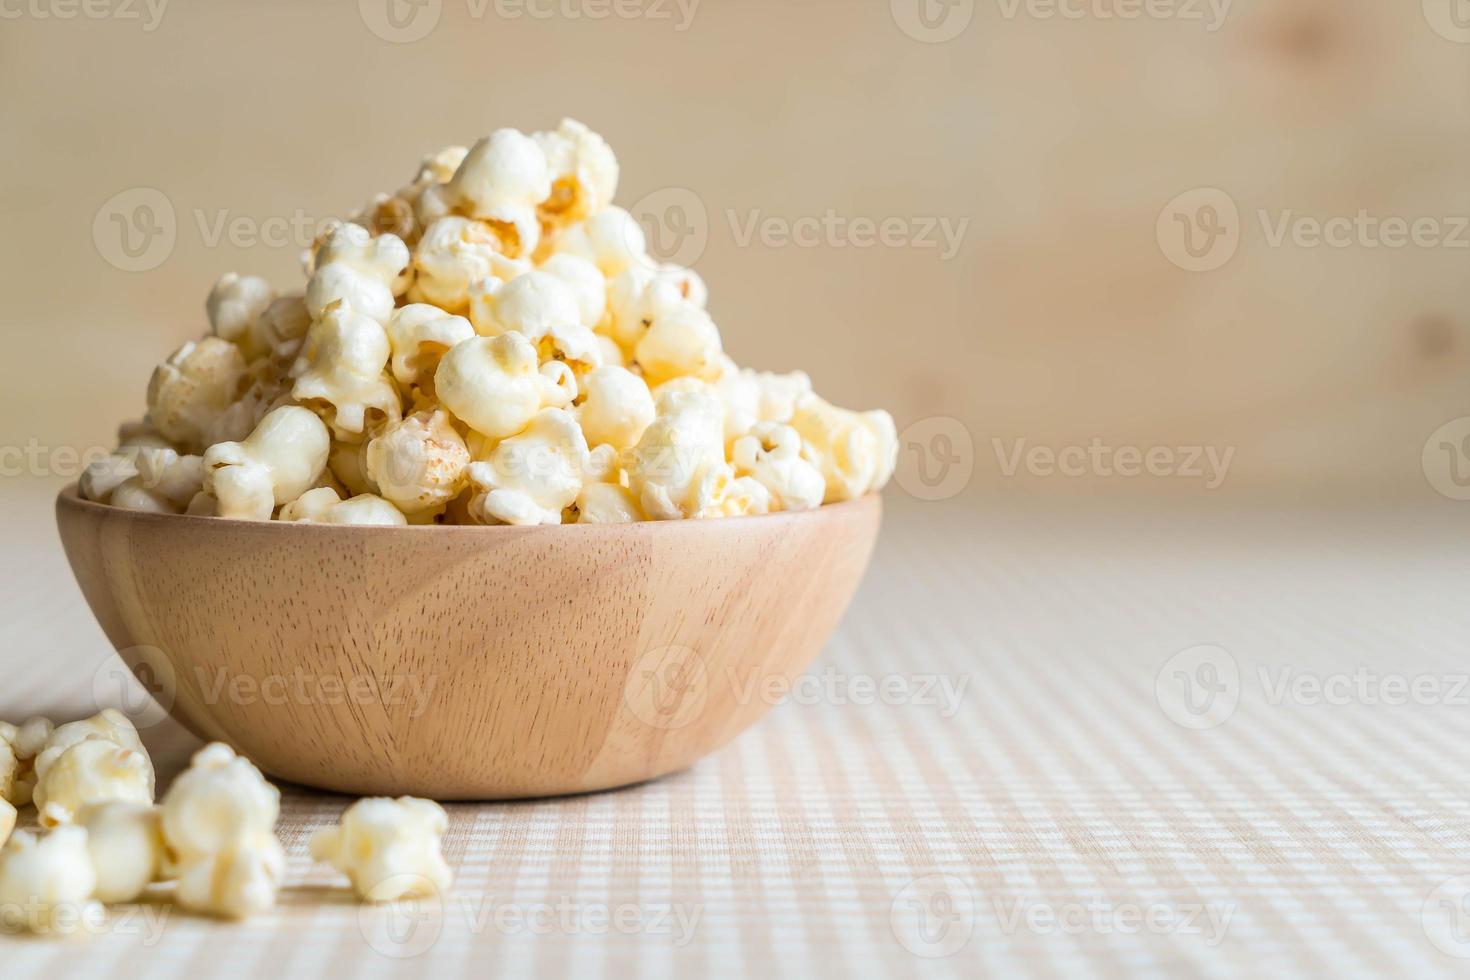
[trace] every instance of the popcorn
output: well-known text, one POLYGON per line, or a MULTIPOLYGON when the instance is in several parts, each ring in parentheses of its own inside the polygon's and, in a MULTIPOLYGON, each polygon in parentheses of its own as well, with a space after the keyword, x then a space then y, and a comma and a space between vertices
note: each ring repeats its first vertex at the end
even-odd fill
POLYGON ((256 276, 244 276, 231 272, 221 277, 212 289, 206 301, 206 311, 214 336, 240 346, 248 356, 257 353, 261 341, 257 331, 257 323, 276 298, 275 292, 267 280, 256 276))
POLYGON ((823 503, 831 503, 854 499, 872 490, 879 489, 892 473, 897 455, 896 431, 891 418, 884 412, 862 414, 837 408, 814 395, 808 395, 798 404, 790 424, 803 440, 803 455, 821 470, 826 486, 823 503))
POLYGON ((325 469, 331 438, 324 424, 312 411, 296 406, 285 406, 269 413, 246 440, 236 443, 223 443, 210 448, 204 455, 204 490, 216 501, 218 516, 247 520, 269 520, 275 507, 295 499, 315 484, 325 469))
POLYGON ((427 304, 410 304, 396 310, 388 321, 387 332, 391 349, 391 368, 394 379, 405 388, 431 386, 434 373, 442 356, 455 345, 476 335, 475 327, 464 317, 446 314, 437 307, 427 304))
POLYGON ((471 456, 464 440, 452 426, 447 411, 438 410, 418 413, 388 426, 367 445, 365 460, 366 473, 383 495, 413 520, 429 518, 442 511, 465 487, 471 456))
POLYGON ((87 832, 78 826, 58 828, 42 837, 27 831, 17 831, 0 850, 0 926, 7 930, 26 929, 39 933, 69 933, 101 920, 104 914, 101 906, 91 899, 97 882, 87 848, 87 832))
POLYGON ((634 447, 656 415, 654 403, 647 385, 641 378, 622 367, 604 366, 590 372, 584 379, 585 398, 577 410, 577 418, 590 445, 609 445, 620 451, 634 447))
POLYGON ((639 522, 645 520, 636 498, 630 490, 618 484, 597 482, 586 484, 576 499, 577 523, 586 524, 615 524, 639 522))
POLYGON ((491 337, 513 331, 519 332, 533 342, 540 340, 555 326, 580 324, 581 310, 575 293, 562 279, 541 271, 529 271, 507 282, 492 278, 476 283, 470 290, 470 317, 479 335, 491 337))
POLYGON ((434 221, 427 229, 414 255, 414 263, 417 275, 408 297, 411 301, 433 304, 448 313, 463 314, 470 308, 470 285, 489 278, 508 280, 531 268, 528 262, 513 260, 504 254, 502 239, 490 225, 460 216, 450 215, 434 221))
POLYGON ((535 208, 551 194, 551 177, 545 152, 535 140, 515 130, 502 129, 475 143, 445 188, 457 209, 471 217, 494 223, 509 256, 528 256, 535 251, 541 234, 535 208))
POLYGON ((15 806, 4 798, 0 796, 0 845, 4 844, 9 838, 16 825, 18 817, 18 812, 15 806))
POLYGON ((636 345, 634 355, 651 385, 676 378, 687 377, 716 380, 720 369, 721 341, 717 327, 707 313, 693 304, 684 302, 657 315, 636 345))
POLYGON ((239 395, 246 376, 246 362, 239 348, 227 341, 213 336, 199 341, 187 343, 154 371, 147 391, 148 419, 161 435, 182 447, 192 450, 203 449, 203 438, 214 418, 226 409, 239 395))
POLYGON ((107 709, 93 718, 60 726, 53 731, 35 761, 34 801, 42 824, 49 827, 71 822, 78 812, 88 805, 112 800, 133 801, 151 805, 153 801, 155 778, 152 764, 131 722, 117 710, 107 709))
POLYGON ((311 328, 294 370, 297 377, 291 393, 296 400, 315 404, 338 438, 347 441, 360 441, 369 425, 401 416, 401 400, 386 370, 392 349, 387 332, 373 317, 361 315, 345 302, 329 309, 311 328))
POLYGON ((305 307, 313 320, 319 320, 334 303, 343 302, 362 315, 384 324, 394 308, 394 299, 407 289, 410 279, 410 256, 408 248, 397 236, 385 234, 374 237, 365 227, 345 222, 334 229, 315 254, 313 269, 304 298, 305 307))
POLYGON ((402 526, 408 523, 403 513, 383 498, 370 494, 363 494, 344 501, 335 489, 327 486, 308 491, 296 500, 284 506, 279 515, 279 521, 345 525, 382 526, 402 526))
POLYGON ((576 419, 565 410, 550 407, 537 413, 523 432, 500 442, 486 461, 471 463, 468 476, 476 494, 470 504, 470 514, 482 522, 527 525, 561 523, 563 510, 574 504, 585 482, 605 476, 613 463, 611 453, 591 454, 576 419))
POLYGON ((76 825, 86 829, 89 857, 97 878, 94 896, 106 904, 126 903, 136 901, 151 883, 162 879, 167 861, 160 811, 155 806, 132 802, 111 801, 88 806, 77 815, 76 825))
MULTIPOLYGON (((846 412, 817 397, 806 373, 775 374, 740 368, 727 354, 698 272, 651 258, 640 222, 612 203, 620 177, 618 160, 606 140, 573 119, 527 135, 503 128, 469 147, 449 146, 421 160, 410 183, 374 197, 349 222, 332 222, 304 257, 305 289, 281 295, 262 278, 229 272, 216 282, 206 302, 211 334, 178 350, 150 379, 146 422, 119 434, 119 449, 88 467, 78 487, 84 498, 144 512, 336 524, 598 523, 709 518, 806 509, 876 491, 891 478, 898 452, 896 427, 887 412, 846 412)), ((241 854, 238 874, 270 879, 269 863, 241 854)), ((16 795, 33 768, 17 758, 16 795)), ((219 875, 235 874, 234 858, 220 855, 219 875)))
POLYGON ((640 225, 628 212, 619 207, 612 206, 570 227, 555 241, 554 252, 574 255, 592 261, 608 279, 612 279, 632 267, 641 265, 652 268, 653 264, 646 253, 646 237, 640 225))
POLYGON ((280 794, 251 763, 222 743, 211 743, 193 756, 190 768, 177 778, 160 805, 163 835, 178 867, 178 902, 188 908, 228 918, 241 918, 273 907, 285 870, 285 852, 273 832, 279 813, 280 794))
POLYGON ((769 493, 769 509, 795 511, 812 509, 821 505, 825 492, 825 481, 821 471, 802 456, 802 440, 794 428, 779 423, 761 422, 752 427, 749 434, 737 439, 731 451, 731 458, 738 478, 753 478, 769 493))
POLYGON ((574 394, 567 391, 566 378, 571 372, 562 365, 563 377, 551 363, 544 374, 540 369, 536 350, 523 334, 512 332, 492 338, 476 337, 456 345, 442 360, 435 377, 436 390, 443 405, 459 419, 484 436, 495 439, 511 436, 525 428, 543 407, 563 407, 570 403, 574 394))
POLYGON ((607 304, 607 280, 597 266, 587 259, 567 253, 558 253, 550 256, 540 267, 541 272, 555 277, 570 289, 577 303, 579 314, 578 322, 587 327, 596 327, 603 319, 607 304))
POLYGON ((720 499, 733 475, 724 456, 723 413, 718 399, 708 385, 662 392, 656 403, 656 415, 633 449, 624 454, 623 465, 643 512, 653 520, 687 519, 710 508, 720 499))
POLYGON ((615 195, 619 177, 619 167, 615 154, 603 138, 576 120, 564 119, 557 130, 537 133, 532 137, 544 151, 552 181, 550 192, 540 203, 540 216, 546 224, 559 225, 582 220, 601 211, 610 205, 615 195))
POLYGON ((376 798, 360 800, 345 811, 339 826, 316 831, 309 844, 313 858, 328 863, 348 876, 358 897, 373 902, 391 902, 411 897, 426 897, 446 892, 452 883, 452 873, 441 853, 441 839, 447 828, 447 815, 436 802, 408 797, 396 799, 376 798))

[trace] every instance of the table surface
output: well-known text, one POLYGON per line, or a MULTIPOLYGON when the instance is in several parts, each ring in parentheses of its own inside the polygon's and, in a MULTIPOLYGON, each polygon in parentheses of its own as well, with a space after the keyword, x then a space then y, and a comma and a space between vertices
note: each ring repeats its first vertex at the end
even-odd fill
MULTIPOLYGON (((1470 806, 1464 786, 1470 748, 1470 690, 1465 685, 1470 561, 1458 519, 1416 511, 1175 513, 1017 510, 895 502, 861 596, 813 671, 768 718, 725 750, 678 775, 622 792, 514 804, 452 805, 445 850, 457 879, 442 903, 394 910, 360 909, 333 871, 310 861, 307 838, 351 801, 287 786, 279 832, 291 858, 279 908, 242 924, 217 923, 172 909, 164 899, 115 910, 104 931, 67 941, 0 937, 6 978, 135 975, 189 978, 334 975, 819 976, 1452 975, 1470 958, 1470 806)), ((0 593, 0 717, 79 716, 95 709, 94 679, 116 662, 68 575, 49 523, 49 501, 35 496, 10 511, 0 593)), ((144 732, 165 783, 199 743, 166 720, 144 732)))

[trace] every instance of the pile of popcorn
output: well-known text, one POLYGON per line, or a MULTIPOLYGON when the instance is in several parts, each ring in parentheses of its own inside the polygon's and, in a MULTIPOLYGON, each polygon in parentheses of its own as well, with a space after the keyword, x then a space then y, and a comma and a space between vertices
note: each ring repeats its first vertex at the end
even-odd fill
MULTIPOLYGON (((106 922, 105 904, 134 903, 155 883, 173 883, 173 898, 182 908, 234 920, 273 908, 285 871, 286 855, 274 831, 280 808, 280 792, 250 763, 221 742, 200 750, 156 806, 154 767, 132 723, 111 708, 92 718, 56 727, 41 717, 17 726, 0 722, 0 883, 0 932, 76 933, 106 922), (39 831, 15 830, 20 808, 34 804, 39 831)), ((448 821, 443 809, 431 801, 407 798, 360 800, 344 813, 340 826, 319 830, 311 842, 312 856, 346 875, 358 896, 368 902, 389 902, 447 891, 452 875, 439 846, 448 821)))
POLYGON ((323 233, 304 259, 307 281, 303 292, 280 296, 263 278, 229 273, 207 297, 210 335, 182 347, 155 370, 148 389, 146 420, 122 427, 119 451, 87 469, 81 495, 122 508, 246 519, 348 524, 500 524, 611 523, 760 514, 850 500, 883 487, 898 455, 894 422, 887 412, 840 410, 814 394, 805 373, 770 374, 739 368, 725 353, 697 273, 650 258, 639 223, 612 203, 620 169, 607 142, 583 125, 567 119, 553 132, 498 131, 469 148, 449 147, 424 160, 413 182, 323 233))

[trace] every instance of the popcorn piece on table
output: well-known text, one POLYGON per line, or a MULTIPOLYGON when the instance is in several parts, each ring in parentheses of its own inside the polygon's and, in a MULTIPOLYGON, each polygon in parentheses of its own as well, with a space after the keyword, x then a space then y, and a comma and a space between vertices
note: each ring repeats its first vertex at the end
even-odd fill
POLYGON ((217 502, 217 515, 228 518, 264 521, 269 520, 276 506, 290 502, 315 485, 325 470, 331 440, 325 424, 310 410, 296 406, 286 406, 271 411, 244 442, 217 444, 204 453, 205 492, 217 502))
POLYGON ((469 477, 476 494, 470 502, 470 514, 480 522, 520 525, 557 524, 562 522, 562 512, 575 502, 585 483, 601 480, 608 474, 613 462, 611 450, 596 454, 590 453, 585 439, 573 416, 563 409, 547 408, 537 414, 522 433, 500 441, 487 460, 470 464, 469 477))
POLYGON ((770 509, 792 511, 809 510, 820 506, 825 494, 825 482, 821 472, 816 466, 802 456, 802 441, 795 429, 781 423, 761 422, 755 424, 748 434, 737 439, 732 447, 731 459, 738 477, 756 479, 770 494, 770 509))
POLYGON ((643 513, 655 520, 690 518, 713 509, 726 491, 733 474, 724 457, 723 414, 719 400, 709 386, 696 381, 691 385, 661 392, 656 402, 656 415, 634 448, 623 454, 623 465, 643 513))
POLYGON ((390 902, 412 897, 425 897, 446 892, 452 883, 452 874, 441 852, 441 839, 447 828, 447 815, 436 802, 408 797, 396 799, 372 798, 358 801, 346 810, 338 827, 319 829, 311 839, 311 854, 316 860, 328 863, 348 876, 357 895, 368 902, 390 902))
POLYGON ((24 929, 40 933, 68 933, 104 919, 105 911, 92 897, 97 881, 87 848, 87 831, 79 827, 67 825, 40 836, 28 831, 16 831, 0 851, 0 927, 9 930, 24 929))
POLYGON ((36 784, 32 795, 42 824, 49 827, 71 822, 85 806, 112 800, 129 801, 152 805, 154 797, 155 777, 152 763, 132 723, 116 709, 107 709, 92 718, 60 726, 53 731, 35 761, 36 784))
POLYGON ((331 307, 310 329, 293 372, 297 377, 291 393, 296 400, 317 406, 338 439, 351 442, 360 441, 373 424, 401 416, 400 397, 387 370, 392 348, 386 330, 375 318, 361 314, 346 302, 331 307))
POLYGON ((221 743, 213 743, 200 750, 170 788, 161 805, 163 836, 177 864, 179 902, 187 908, 228 918, 241 918, 273 907, 285 870, 285 852, 273 831, 279 814, 280 794, 251 763, 221 743))
POLYGON ((166 849, 162 833, 161 812, 157 807, 134 802, 110 801, 88 806, 77 814, 76 825, 86 829, 89 855, 97 878, 95 897, 106 904, 134 902, 151 883, 163 879, 167 862, 166 849))
POLYGON ((296 500, 283 506, 279 515, 279 521, 288 522, 368 526, 402 526, 409 523, 403 513, 387 500, 373 494, 360 494, 344 501, 332 487, 320 487, 308 491, 296 500))
POLYGON ((345 223, 335 228, 316 252, 304 300, 307 311, 313 320, 320 320, 332 303, 345 302, 360 314, 371 318, 380 324, 385 323, 395 307, 395 298, 406 291, 411 280, 411 259, 408 247, 396 236, 389 234, 374 236, 360 225, 345 223))
POLYGON ((367 445, 364 461, 367 475, 378 488, 381 495, 405 513, 411 520, 428 520, 442 511, 466 487, 471 456, 464 440, 451 424, 449 414, 441 409, 416 413, 398 422, 390 423, 367 445))
POLYGON ((160 434, 182 449, 196 452, 204 448, 203 440, 213 420, 238 398, 247 380, 247 365, 242 352, 234 344, 216 337, 207 337, 199 341, 187 343, 154 370, 147 392, 148 419, 160 434))
POLYGON ((563 375, 551 364, 542 372, 535 347, 521 333, 513 332, 492 338, 476 337, 458 344, 441 361, 435 377, 435 387, 443 406, 476 432, 491 439, 500 439, 521 432, 541 408, 568 406, 575 395, 575 380, 562 364, 563 375))
POLYGON ((529 261, 512 259, 505 255, 502 240, 493 228, 485 223, 458 215, 448 215, 433 222, 427 229, 414 254, 415 280, 408 294, 410 301, 432 304, 449 313, 462 314, 469 310, 471 285, 489 278, 509 280, 532 268, 529 261))

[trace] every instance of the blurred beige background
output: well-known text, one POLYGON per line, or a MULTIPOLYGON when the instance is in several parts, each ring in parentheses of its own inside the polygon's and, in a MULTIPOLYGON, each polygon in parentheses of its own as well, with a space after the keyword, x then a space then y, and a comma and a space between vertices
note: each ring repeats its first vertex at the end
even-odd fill
MULTIPOLYGON (((623 162, 621 203, 642 209, 707 279, 728 350, 744 364, 808 370, 828 396, 851 407, 890 407, 902 428, 930 417, 904 450, 907 481, 974 446, 942 495, 1105 494, 1437 501, 1420 458, 1430 432, 1470 410, 1470 28, 1467 0, 1196 0, 1157 0, 1141 18, 1128 0, 937 0, 764 2, 715 0, 457 0, 163 4, 27 0, 6 5, 0 25, 0 129, 8 380, 0 399, 0 446, 105 445, 118 419, 138 415, 151 366, 204 326, 202 300, 219 272, 252 271, 296 289, 299 253, 315 225, 409 179, 422 153, 505 126, 547 128, 571 114, 607 135, 623 162), (1165 447, 1234 453, 1217 489, 1203 476, 1109 477, 1090 464, 1078 478, 1005 463, 1018 448, 1086 446, 1096 439, 1109 449, 1165 447), (114 222, 136 216, 140 187, 159 192, 173 211, 173 243, 129 259, 114 222), (1312 243, 1308 220, 1360 215, 1434 223, 1398 248, 1358 224, 1337 246, 1312 243), (887 241, 863 247, 862 222, 888 228, 887 241)), ((20 478, 50 487, 66 481, 50 472, 20 478)))

